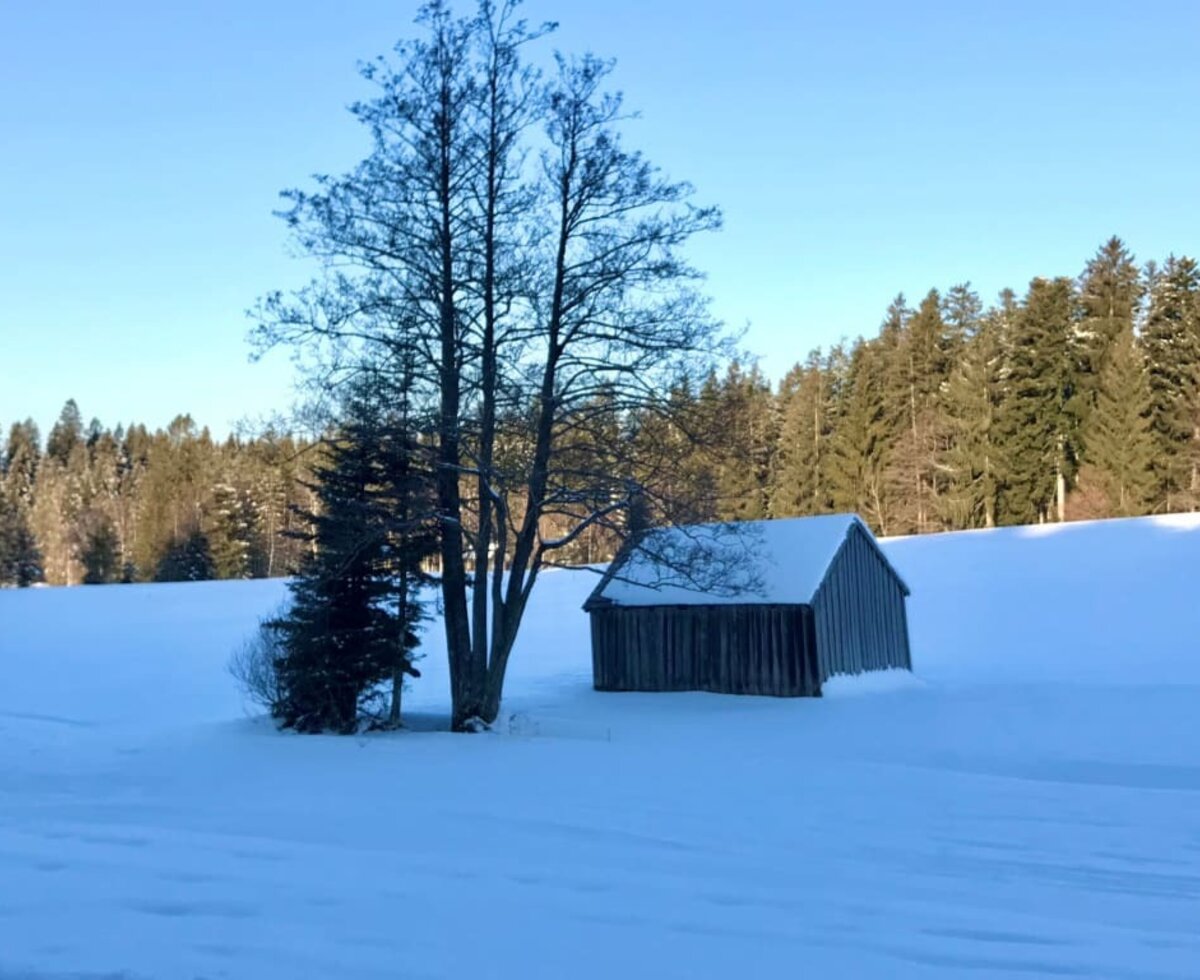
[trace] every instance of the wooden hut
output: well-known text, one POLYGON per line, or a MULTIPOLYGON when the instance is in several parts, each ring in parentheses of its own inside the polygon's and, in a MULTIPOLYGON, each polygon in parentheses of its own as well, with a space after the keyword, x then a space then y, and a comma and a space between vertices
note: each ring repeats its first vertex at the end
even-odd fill
POLYGON ((610 691, 702 691, 779 696, 820 696, 823 683, 832 675, 892 668, 912 669, 904 600, 910 592, 865 525, 853 514, 653 530, 619 554, 583 607, 590 614, 595 689, 610 691))

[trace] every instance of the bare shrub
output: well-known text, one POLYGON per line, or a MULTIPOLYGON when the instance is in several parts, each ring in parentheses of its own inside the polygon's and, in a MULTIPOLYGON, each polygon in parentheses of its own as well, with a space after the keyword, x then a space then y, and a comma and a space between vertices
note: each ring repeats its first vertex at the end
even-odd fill
POLYGON ((249 700, 274 714, 281 701, 283 693, 278 668, 278 660, 284 653, 280 631, 274 624, 287 610, 281 609, 274 615, 263 619, 253 634, 244 641, 231 655, 228 665, 228 670, 249 700))

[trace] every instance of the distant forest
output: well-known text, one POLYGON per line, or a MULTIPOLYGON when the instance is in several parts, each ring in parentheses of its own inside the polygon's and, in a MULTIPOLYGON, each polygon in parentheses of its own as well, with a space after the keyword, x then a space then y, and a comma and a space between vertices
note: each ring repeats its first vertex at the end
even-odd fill
MULTIPOLYGON (((886 535, 1200 509, 1200 265, 1186 257, 1138 265, 1122 241, 1114 237, 1100 248, 1077 278, 1033 279, 1023 296, 1006 289, 989 308, 967 283, 927 293, 914 307, 897 295, 875 336, 812 352, 773 387, 757 367, 735 362, 721 375, 681 380, 666 396, 674 404, 668 425, 651 416, 629 417, 629 438, 692 446, 671 498, 689 501, 679 520, 727 520, 855 511, 886 535)), ((31 420, 12 425, 0 459, 0 585, 65 584, 279 576, 294 570, 305 544, 301 516, 318 505, 311 475, 322 446, 276 432, 218 442, 184 415, 163 431, 86 425, 72 400, 43 442, 31 420)), ((560 561, 599 561, 610 557, 614 542, 598 529, 576 541, 560 561)))
POLYGON ((166 430, 151 431, 137 424, 110 430, 94 420, 85 427, 75 401, 68 401, 43 446, 33 421, 12 424, 4 450, 0 502, 0 584, 92 584, 281 576, 295 567, 304 542, 288 534, 297 530, 296 508, 312 505, 306 486, 307 444, 270 431, 248 441, 233 437, 217 443, 188 416, 177 417, 166 430))

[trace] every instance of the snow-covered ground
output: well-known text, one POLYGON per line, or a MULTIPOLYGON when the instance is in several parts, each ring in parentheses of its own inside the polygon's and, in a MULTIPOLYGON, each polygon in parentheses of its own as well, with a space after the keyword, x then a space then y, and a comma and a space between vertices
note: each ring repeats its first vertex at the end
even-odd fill
MULTIPOLYGON (((358 738, 285 736, 248 714, 224 668, 230 650, 283 595, 279 582, 0 591, 0 978, 431 978, 1067 976, 1200 977, 1200 519, 1178 517, 890 540, 884 546, 914 591, 909 606, 916 673, 835 680, 820 701, 592 692, 586 621, 578 606, 596 581, 590 573, 549 573, 539 588, 511 672, 505 717, 497 733, 467 738, 428 730, 358 738)), ((435 629, 408 707, 419 729, 446 711, 445 667, 435 629)))

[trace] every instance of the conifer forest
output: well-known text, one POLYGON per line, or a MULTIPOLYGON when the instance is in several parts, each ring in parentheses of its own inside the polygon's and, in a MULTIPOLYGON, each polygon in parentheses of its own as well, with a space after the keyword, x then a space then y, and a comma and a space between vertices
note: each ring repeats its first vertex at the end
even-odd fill
MULTIPOLYGON (((684 377, 666 394, 673 410, 660 416, 638 411, 625 418, 629 440, 674 446, 681 465, 629 478, 675 482, 657 497, 688 503, 671 518, 710 522, 855 510, 883 536, 1200 509, 1200 264, 1184 256, 1139 264, 1121 239, 1112 238, 1096 251, 1077 277, 1035 278, 1022 293, 1005 289, 990 306, 966 283, 915 298, 895 297, 874 334, 809 353, 774 385, 746 354, 704 377, 684 377)), ((0 456, 0 585, 65 584, 268 577, 290 574, 303 560, 323 442, 273 430, 217 441, 186 414, 154 432, 137 423, 108 429, 69 400, 45 439, 31 420, 11 424, 0 456)), ((617 539, 600 523, 561 551, 559 562, 591 562, 609 559, 617 539)), ((505 430, 519 443, 521 419, 511 419, 505 430)))
POLYGON ((68 401, 44 441, 32 420, 11 424, 3 452, 3 478, 0 484, 0 582, 9 585, 177 581, 281 576, 296 566, 304 542, 295 536, 298 512, 311 502, 305 484, 307 444, 269 431, 247 440, 231 437, 219 443, 187 415, 178 416, 165 430, 151 431, 139 423, 108 429, 95 420, 85 425, 76 402, 68 401))

